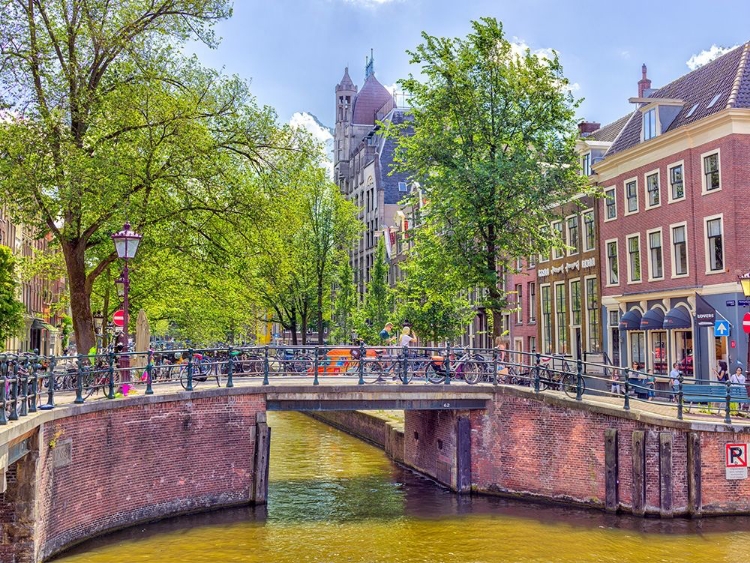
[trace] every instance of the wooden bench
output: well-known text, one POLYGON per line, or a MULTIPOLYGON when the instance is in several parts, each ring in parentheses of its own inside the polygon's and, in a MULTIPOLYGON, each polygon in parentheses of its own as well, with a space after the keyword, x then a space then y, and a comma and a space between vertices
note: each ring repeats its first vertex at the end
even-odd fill
MULTIPOLYGON (((688 412, 693 403, 721 403, 724 408, 726 404, 726 394, 727 390, 725 384, 716 384, 712 385, 700 384, 689 384, 682 386, 683 398, 683 403, 689 403, 688 412)), ((730 403, 750 403, 750 398, 744 385, 734 384, 730 386, 730 403)))

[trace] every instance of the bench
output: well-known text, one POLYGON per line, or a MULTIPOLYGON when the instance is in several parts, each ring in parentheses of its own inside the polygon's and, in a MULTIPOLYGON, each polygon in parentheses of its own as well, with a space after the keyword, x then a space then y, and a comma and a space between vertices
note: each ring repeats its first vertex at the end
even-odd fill
MULTIPOLYGON (((683 398, 683 402, 692 405, 692 403, 721 403, 724 407, 726 403, 726 386, 722 384, 707 385, 703 384, 690 384, 682 386, 683 398)), ((730 386, 730 403, 750 403, 750 398, 744 385, 734 384, 730 386)))

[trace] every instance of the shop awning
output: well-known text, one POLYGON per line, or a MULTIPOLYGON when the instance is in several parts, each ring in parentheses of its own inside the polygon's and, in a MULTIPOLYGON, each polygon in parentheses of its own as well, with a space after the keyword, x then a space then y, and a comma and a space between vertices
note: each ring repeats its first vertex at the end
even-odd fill
POLYGON ((43 321, 39 319, 35 319, 32 321, 31 328, 33 330, 41 330, 45 329, 51 332, 57 332, 58 329, 52 325, 43 321))
POLYGON ((664 318, 664 311, 660 308, 656 307, 646 312, 641 319, 640 324, 640 330, 663 330, 664 318))
POLYGON ((666 329, 691 329, 693 325, 690 313, 682 306, 670 309, 664 317, 663 328, 666 329))
POLYGON ((620 330, 640 330, 641 326, 641 320, 642 316, 640 312, 636 309, 632 309, 623 315, 620 320, 619 326, 620 330))

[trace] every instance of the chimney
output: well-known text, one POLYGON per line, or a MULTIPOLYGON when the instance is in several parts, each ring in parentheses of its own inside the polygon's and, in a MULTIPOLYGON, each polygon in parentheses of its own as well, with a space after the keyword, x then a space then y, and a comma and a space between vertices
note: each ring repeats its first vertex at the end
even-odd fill
POLYGON ((647 77, 647 68, 644 62, 642 66, 642 79, 638 83, 638 97, 642 98, 650 93, 651 87, 651 81, 647 77))
POLYGON ((601 127, 600 123, 584 121, 578 124, 579 135, 586 136, 597 130, 601 127))

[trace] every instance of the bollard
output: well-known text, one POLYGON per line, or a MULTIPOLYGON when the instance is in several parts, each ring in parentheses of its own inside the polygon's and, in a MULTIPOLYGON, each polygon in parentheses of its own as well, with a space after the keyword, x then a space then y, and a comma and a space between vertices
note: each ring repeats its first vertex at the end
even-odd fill
POLYGON ((42 367, 39 363, 39 357, 37 352, 32 358, 31 363, 31 394, 30 401, 28 404, 28 412, 32 413, 37 412, 38 390, 37 380, 38 376, 38 369, 42 367))
POLYGON ((269 347, 266 345, 264 348, 264 377, 262 385, 269 385, 269 347))
POLYGON ((576 401, 582 401, 583 387, 582 389, 583 375, 582 376, 583 368, 583 363, 580 357, 577 361, 577 378, 576 401))
POLYGON ((80 354, 78 354, 77 359, 78 367, 76 387, 76 397, 74 401, 75 404, 80 404, 84 403, 83 394, 83 356, 80 354))
POLYGON ((187 385, 185 389, 188 391, 193 391, 193 350, 191 347, 188 351, 187 379, 187 385))
POLYGON ((445 359, 444 368, 446 372, 445 382, 446 386, 450 384, 451 374, 450 362, 451 352, 451 347, 448 343, 447 350, 447 354, 445 359))
POLYGON ((730 410, 731 392, 731 383, 729 379, 725 382, 726 388, 726 409, 724 422, 727 424, 731 424, 730 410))
POLYGON ((537 394, 540 392, 540 372, 541 354, 536 352, 536 364, 534 368, 534 389, 537 394))
POLYGON ((629 379, 627 375, 627 371, 626 370, 624 389, 625 390, 624 397, 624 410, 630 410, 630 401, 629 403, 630 395, 630 388, 629 379))
POLYGON ((113 351, 110 351, 108 355, 108 390, 107 399, 115 399, 115 392, 114 390, 115 384, 114 380, 115 376, 115 355, 113 351))
POLYGON ((19 391, 18 395, 19 403, 19 416, 28 416, 28 396, 29 364, 29 356, 24 356, 21 367, 21 374, 19 378, 19 391))
POLYGON ((684 408, 683 399, 684 399, 683 394, 683 376, 681 373, 678 378, 678 395, 677 399, 678 407, 678 411, 677 416, 678 420, 683 420, 683 406, 684 408))
POLYGON ((146 368, 147 380, 147 384, 145 394, 148 395, 152 395, 153 393, 152 383, 153 371, 153 350, 149 348, 148 355, 148 359, 146 368))
POLYGON ((11 393, 11 411, 8 420, 18 420, 19 416, 17 407, 18 393, 18 370, 17 357, 13 357, 13 370, 10 389, 11 393))
POLYGON ((363 342, 360 342, 360 359, 358 367, 359 377, 358 385, 365 385, 364 377, 364 373, 366 352, 365 347, 363 342))
POLYGON ((6 354, 5 355, 0 356, 0 372, 2 376, 2 386, 0 402, 0 425, 8 425, 8 420, 6 414, 8 379, 8 363, 6 354))
POLYGON ((226 387, 229 388, 234 387, 233 380, 234 361, 232 351, 231 345, 228 349, 227 375, 227 380, 226 387))
POLYGON ((56 365, 56 358, 54 355, 50 358, 50 362, 48 368, 49 369, 47 382, 48 386, 48 396, 47 403, 39 408, 46 410, 54 408, 54 392, 55 382, 54 373, 56 365))
POLYGON ((403 346, 403 355, 402 378, 402 384, 408 384, 408 346, 403 346))
POLYGON ((314 353, 313 366, 314 376, 313 385, 315 386, 319 385, 319 375, 318 371, 319 361, 319 351, 318 347, 314 347, 314 353))

